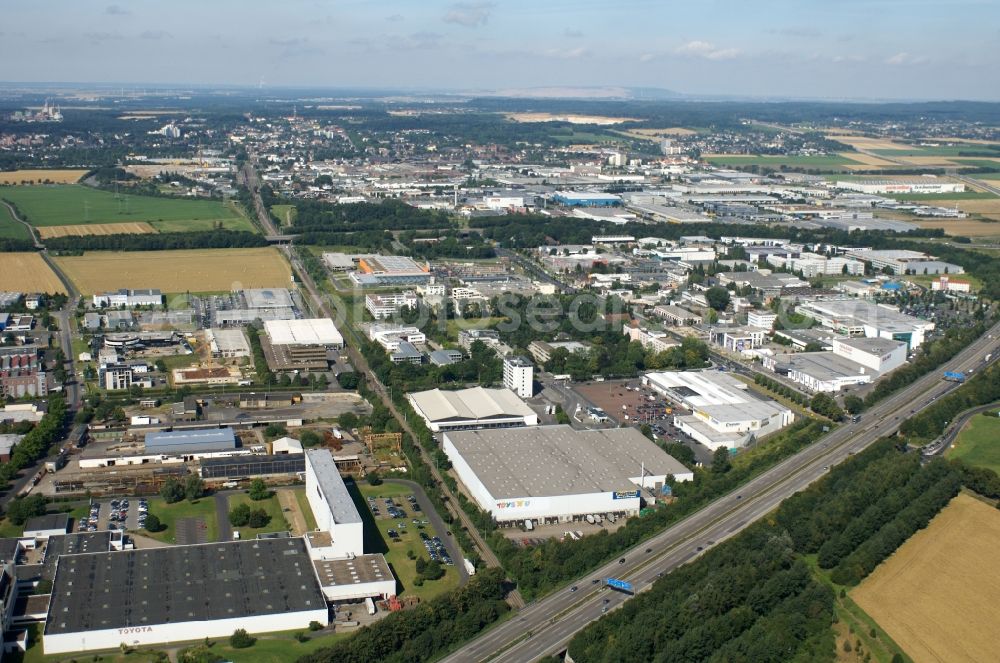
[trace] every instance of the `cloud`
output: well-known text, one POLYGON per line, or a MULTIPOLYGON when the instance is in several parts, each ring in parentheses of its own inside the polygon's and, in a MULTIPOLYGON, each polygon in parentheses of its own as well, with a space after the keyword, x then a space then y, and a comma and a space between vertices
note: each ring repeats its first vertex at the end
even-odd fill
POLYGON ((567 28, 564 32, 564 36, 571 38, 580 38, 584 36, 583 32, 577 29, 571 29, 567 28))
POLYGON ((104 42, 120 40, 123 38, 121 34, 108 32, 87 32, 83 34, 86 39, 95 44, 105 43, 104 42))
POLYGON ((711 60, 725 60, 734 58, 740 54, 739 50, 735 48, 718 48, 714 43, 698 40, 694 40, 682 45, 674 51, 679 54, 694 57, 698 57, 711 60))
POLYGON ((312 57, 323 54, 324 50, 319 47, 310 45, 307 38, 294 37, 290 38, 275 38, 269 39, 269 44, 282 48, 278 55, 281 58, 312 57))
POLYGON ((307 40, 303 38, 295 37, 291 38, 279 39, 272 38, 268 40, 271 45, 287 47, 298 46, 305 44, 307 40))
POLYGON ((543 55, 553 58, 570 60, 568 59, 581 59, 590 55, 590 50, 584 47, 578 47, 567 50, 557 49, 549 49, 543 52, 543 55))
POLYGON ((147 30, 139 34, 139 39, 150 40, 158 40, 172 37, 171 33, 161 30, 147 30))
POLYGON ((885 59, 885 64, 895 66, 913 65, 925 63, 928 58, 921 56, 914 56, 907 52, 900 52, 885 59))
POLYGON ((832 57, 831 60, 834 63, 859 63, 864 62, 868 59, 862 55, 852 54, 850 55, 837 55, 832 57))
POLYGON ((639 61, 643 63, 649 62, 655 59, 656 56, 652 53, 644 53, 639 56, 639 61))
POLYGON ((405 20, 402 14, 397 13, 386 17, 386 22, 399 22, 405 20))
POLYGON ((416 49, 429 49, 436 48, 442 38, 442 34, 428 31, 419 31, 408 36, 404 41, 404 47, 416 49))
POLYGON ((491 14, 494 4, 491 2, 460 2, 450 6, 448 11, 443 18, 443 22, 452 23, 466 27, 478 27, 486 24, 491 14))
POLYGON ((130 10, 123 8, 121 5, 113 4, 106 7, 105 13, 108 15, 117 16, 126 16, 131 14, 130 10))
POLYGON ((786 37, 803 38, 814 38, 822 36, 823 33, 818 29, 805 26, 790 26, 782 28, 767 29, 767 33, 786 37))

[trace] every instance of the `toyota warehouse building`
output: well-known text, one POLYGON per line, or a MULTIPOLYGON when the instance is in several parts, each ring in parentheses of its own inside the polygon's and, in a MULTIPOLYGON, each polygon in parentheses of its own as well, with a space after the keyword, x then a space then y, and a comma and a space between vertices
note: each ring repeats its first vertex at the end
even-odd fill
POLYGON ((577 431, 566 425, 521 428, 448 431, 443 434, 443 448, 465 488, 483 510, 489 512, 501 526, 526 525, 579 521, 591 515, 611 518, 637 515, 642 505, 644 489, 648 498, 659 495, 669 475, 678 481, 692 481, 694 473, 633 428, 577 431))

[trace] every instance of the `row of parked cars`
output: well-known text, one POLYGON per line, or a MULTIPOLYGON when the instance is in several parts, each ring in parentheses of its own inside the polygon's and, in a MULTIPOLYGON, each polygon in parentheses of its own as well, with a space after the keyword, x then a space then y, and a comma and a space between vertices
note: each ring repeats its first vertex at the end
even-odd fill
POLYGON ((447 551, 442 541, 439 536, 430 537, 424 532, 419 532, 424 546, 432 560, 438 561, 447 565, 454 565, 454 562, 447 551))
MULTIPOLYGON (((125 530, 131 504, 127 498, 111 500, 109 504, 110 510, 107 529, 112 530, 125 530)), ((97 532, 99 523, 101 504, 96 502, 91 504, 88 516, 81 519, 78 528, 79 532, 97 532)), ((140 529, 145 527, 148 511, 148 500, 140 498, 137 505, 137 524, 140 529)))

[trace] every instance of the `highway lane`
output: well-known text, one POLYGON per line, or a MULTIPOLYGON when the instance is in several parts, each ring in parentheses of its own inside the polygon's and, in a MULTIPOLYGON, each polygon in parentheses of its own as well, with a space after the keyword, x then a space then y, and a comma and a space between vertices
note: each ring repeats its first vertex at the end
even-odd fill
POLYGON ((996 353, 1000 329, 1000 323, 947 364, 865 412, 858 423, 841 426, 797 454, 763 473, 739 488, 624 554, 625 564, 613 561, 575 581, 576 593, 564 588, 522 609, 515 618, 490 630, 444 659, 456 663, 460 661, 529 661, 564 648, 572 636, 600 615, 603 608, 613 609, 627 599, 622 595, 599 587, 605 577, 629 579, 642 591, 662 573, 667 573, 698 555, 703 549, 737 534, 747 526, 771 511, 784 499, 807 486, 827 473, 830 467, 894 431, 911 410, 918 411, 958 385, 940 380, 942 370, 966 371, 984 365, 983 356, 989 352, 996 353))

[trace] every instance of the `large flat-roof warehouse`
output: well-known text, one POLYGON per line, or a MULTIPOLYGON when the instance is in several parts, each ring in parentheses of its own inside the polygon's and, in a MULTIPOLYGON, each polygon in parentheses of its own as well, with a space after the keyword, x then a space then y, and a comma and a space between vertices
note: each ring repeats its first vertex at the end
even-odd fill
POLYGON ((304 542, 299 537, 228 542, 111 552, 63 555, 59 558, 43 639, 46 654, 112 649, 123 642, 129 645, 145 645, 230 636, 237 627, 256 632, 307 628, 311 621, 327 623, 327 605, 304 542))
POLYGON ((408 394, 407 397, 415 411, 423 418, 432 432, 476 428, 496 428, 538 425, 538 415, 509 389, 490 389, 476 387, 457 391, 446 391, 438 389, 408 394))
POLYGON ((635 516, 641 507, 640 486, 658 492, 669 475, 680 481, 693 479, 692 472, 633 428, 577 431, 565 424, 508 430, 493 429, 444 432, 442 445, 463 484, 480 505, 498 521, 569 522, 590 515, 635 516))
POLYGON ((216 428, 179 431, 152 432, 145 435, 145 450, 147 454, 190 454, 233 451, 237 446, 234 431, 230 428, 216 428))

